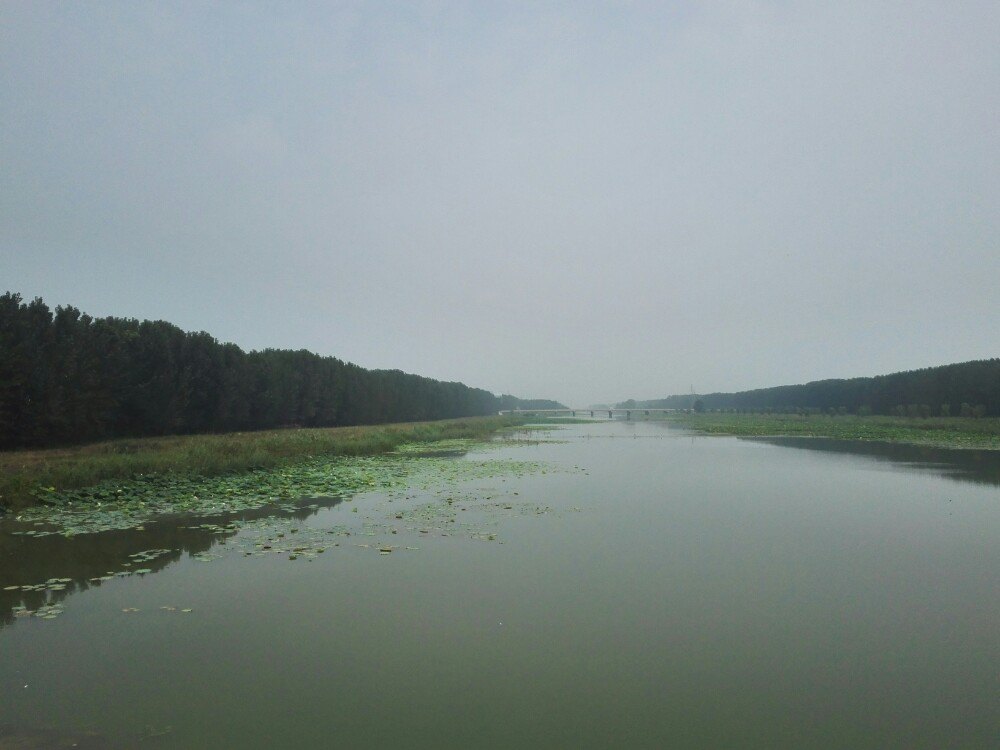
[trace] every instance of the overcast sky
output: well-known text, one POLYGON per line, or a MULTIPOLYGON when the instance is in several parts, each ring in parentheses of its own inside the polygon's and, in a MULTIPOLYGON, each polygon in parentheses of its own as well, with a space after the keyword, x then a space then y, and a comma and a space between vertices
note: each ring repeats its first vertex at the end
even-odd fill
POLYGON ((139 3, 3 2, 0 9, 0 288, 105 315, 163 319, 249 348, 305 348, 374 368, 395 368, 527 397, 552 397, 575 405, 696 391, 735 390, 833 377, 868 375, 1000 355, 1000 2, 660 2, 139 3))

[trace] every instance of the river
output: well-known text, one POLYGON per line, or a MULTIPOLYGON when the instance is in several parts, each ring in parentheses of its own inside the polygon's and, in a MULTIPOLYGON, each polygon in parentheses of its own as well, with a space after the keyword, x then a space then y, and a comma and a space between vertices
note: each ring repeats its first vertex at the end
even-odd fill
POLYGON ((391 747, 416 748, 994 748, 1000 729, 1000 455, 821 440, 752 440, 698 436, 660 424, 618 421, 564 426, 543 440, 491 445, 450 461, 533 461, 533 470, 457 475, 452 481, 346 498, 306 499, 295 509, 264 509, 218 519, 171 518, 134 530, 37 538, 11 535, 11 521, 0 522, 0 587, 47 584, 44 591, 0 590, 0 737, 34 738, 38 747, 264 748, 391 747))

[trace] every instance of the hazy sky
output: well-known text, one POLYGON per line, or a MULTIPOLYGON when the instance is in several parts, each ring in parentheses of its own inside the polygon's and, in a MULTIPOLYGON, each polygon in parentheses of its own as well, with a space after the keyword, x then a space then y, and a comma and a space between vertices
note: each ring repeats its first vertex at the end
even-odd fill
POLYGON ((528 397, 551 397, 575 404, 766 386, 1000 356, 1000 2, 660 2, 138 3, 4 2, 0 7, 0 287, 96 314, 162 319, 248 347, 306 348, 371 367, 394 368, 528 397))

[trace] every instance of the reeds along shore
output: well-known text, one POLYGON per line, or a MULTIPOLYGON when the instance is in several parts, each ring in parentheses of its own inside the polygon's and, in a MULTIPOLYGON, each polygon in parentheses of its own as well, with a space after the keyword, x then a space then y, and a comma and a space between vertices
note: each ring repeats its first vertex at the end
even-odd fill
POLYGON ((90 486, 107 479, 122 479, 144 474, 173 472, 210 476, 258 468, 268 468, 309 456, 372 455, 387 452, 404 443, 464 438, 484 438, 500 430, 524 424, 524 417, 494 416, 440 421, 351 427, 270 430, 265 431, 116 440, 69 448, 0 452, 0 509, 14 509, 38 503, 43 488, 74 489, 90 486))
POLYGON ((832 416, 810 415, 743 413, 680 413, 667 417, 668 421, 697 431, 710 434, 744 436, 800 436, 907 443, 945 448, 1000 450, 1000 418, 933 417, 929 418, 841 415, 832 416))

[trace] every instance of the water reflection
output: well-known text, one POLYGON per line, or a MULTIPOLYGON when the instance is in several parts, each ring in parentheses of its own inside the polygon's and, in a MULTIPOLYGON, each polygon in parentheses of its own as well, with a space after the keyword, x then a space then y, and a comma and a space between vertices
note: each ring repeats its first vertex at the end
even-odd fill
MULTIPOLYGON (((183 518, 175 517, 145 524, 144 531, 129 529, 77 535, 71 538, 55 535, 36 538, 0 532, 0 589, 12 585, 34 585, 54 579, 70 579, 63 589, 30 591, 0 591, 0 630, 16 619, 12 609, 20 605, 34 611, 45 605, 59 604, 72 595, 102 584, 91 580, 117 571, 127 571, 130 567, 148 569, 153 574, 180 560, 185 552, 191 555, 205 552, 238 533, 238 529, 205 529, 200 524, 223 526, 235 522, 247 522, 277 516, 288 519, 305 520, 323 509, 342 503, 343 498, 311 498, 302 500, 300 506, 291 511, 270 506, 237 513, 197 517, 197 526, 177 525, 183 518), (130 557, 147 550, 170 550, 166 553, 146 562, 137 563, 130 557)), ((5 525, 5 532, 18 530, 18 524, 5 525)))
POLYGON ((877 461, 888 462, 901 470, 917 472, 929 472, 954 480, 979 484, 1000 485, 1000 451, 961 449, 951 449, 896 443, 847 440, 813 437, 754 437, 742 439, 793 448, 869 457, 877 461))

